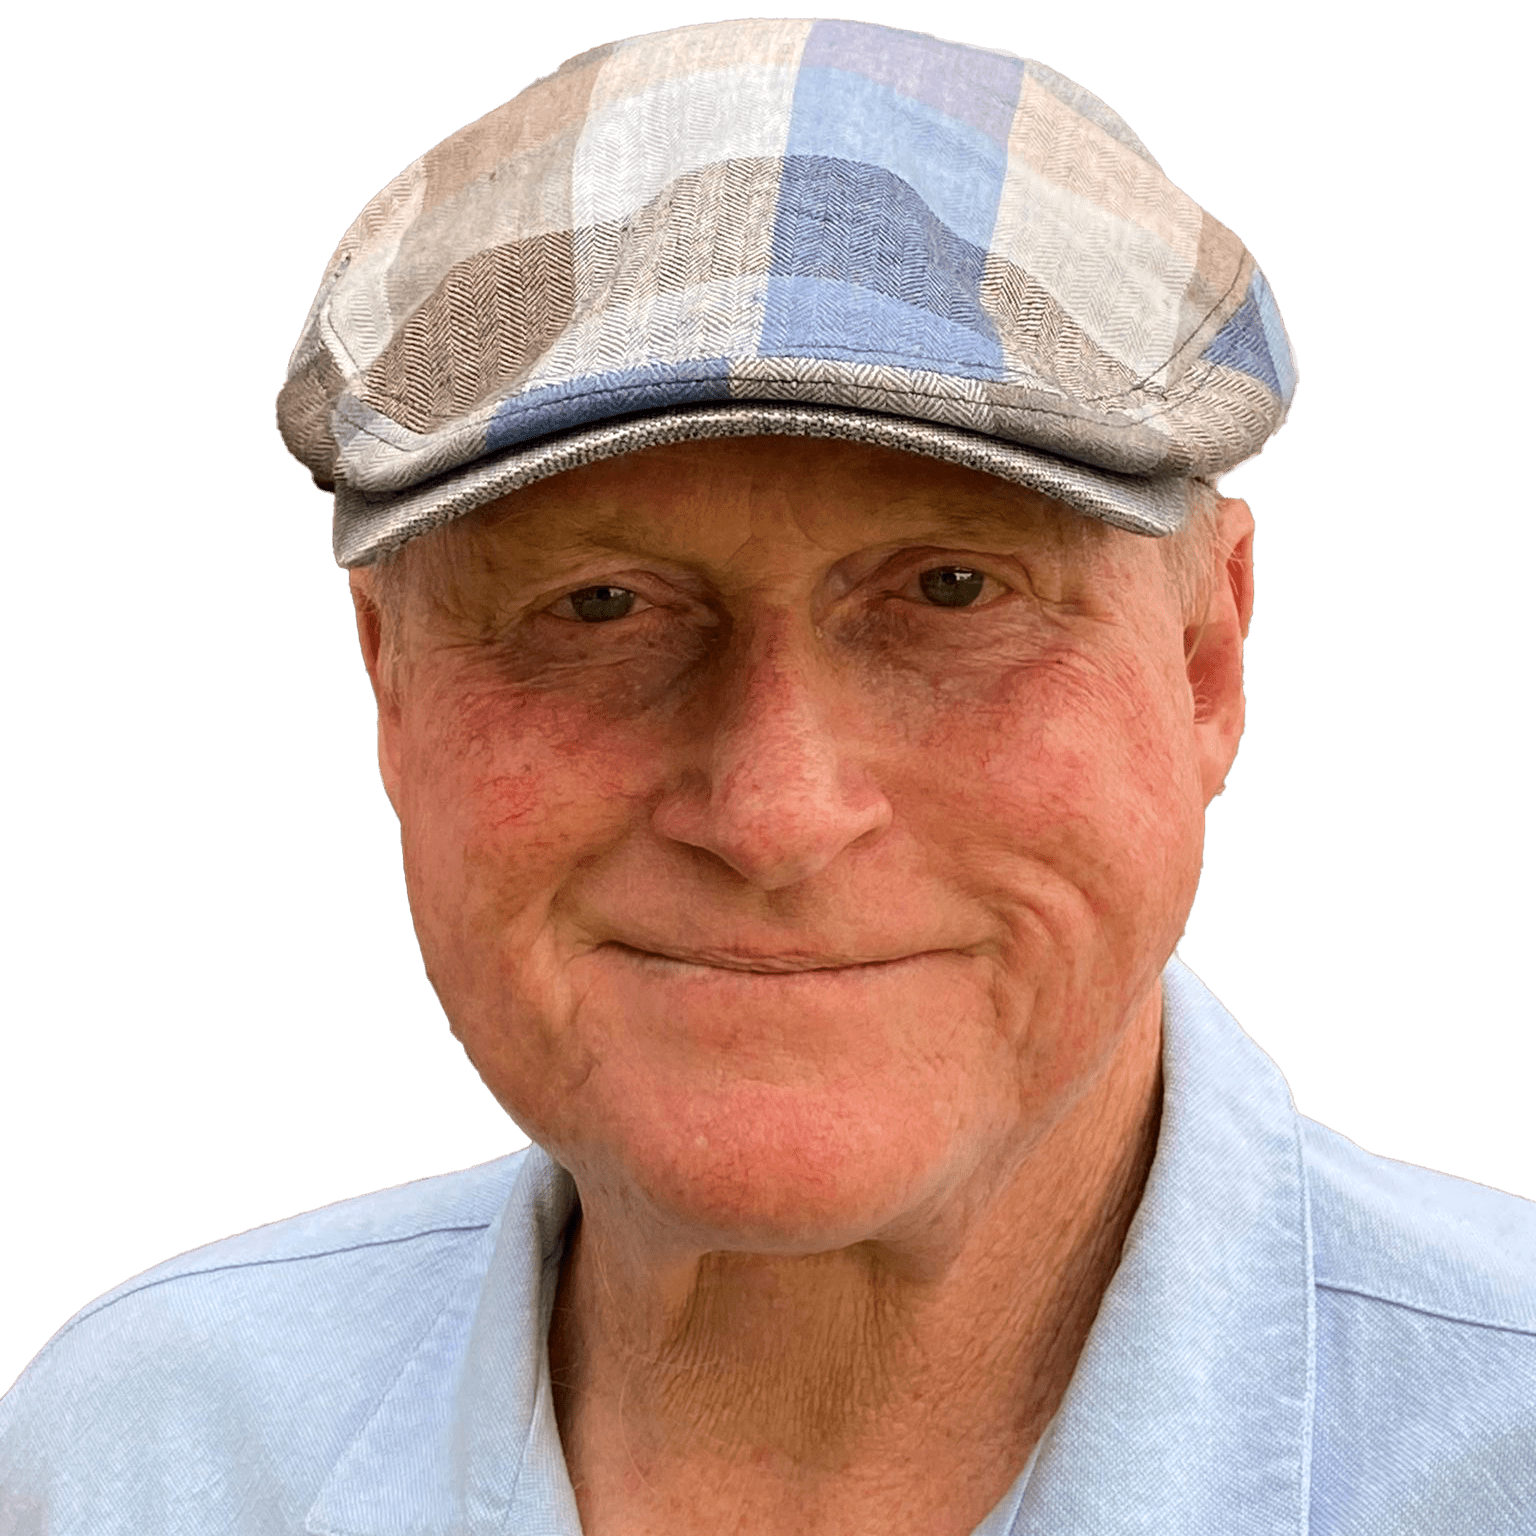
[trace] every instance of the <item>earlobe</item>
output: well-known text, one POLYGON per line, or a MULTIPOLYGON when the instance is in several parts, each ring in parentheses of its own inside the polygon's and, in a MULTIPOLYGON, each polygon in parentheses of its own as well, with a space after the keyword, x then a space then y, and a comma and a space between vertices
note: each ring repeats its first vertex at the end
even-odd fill
POLYGON ((362 657, 378 702, 380 693, 379 663, 381 648, 381 624, 378 606, 365 589, 357 572, 351 572, 349 579, 349 587, 362 657))
POLYGON ((1254 521, 1247 503, 1241 499, 1223 498, 1218 507, 1219 547, 1226 549, 1225 574, 1228 588, 1239 618, 1241 636, 1246 639, 1251 621, 1254 597, 1253 560, 1254 521))
POLYGON ((1213 580, 1209 603, 1202 622, 1185 633, 1186 671, 1192 698, 1204 798, 1207 804, 1223 789, 1244 727, 1243 648, 1250 624, 1254 597, 1252 551, 1254 525, 1250 510, 1242 500, 1224 498, 1218 503, 1216 527, 1212 543, 1213 580))
POLYGON ((400 803, 398 795, 399 776, 395 758, 395 740, 392 730, 393 721, 387 719, 382 709, 379 714, 377 732, 377 756, 381 779, 387 797, 398 818, 400 814, 400 803))
POLYGON ((395 742, 399 714, 398 703, 382 671, 383 640, 381 615, 377 604, 366 590, 359 575, 355 572, 351 574, 350 587, 360 648, 376 701, 377 713, 377 753, 380 772, 386 794, 398 816, 399 810, 397 792, 399 776, 395 756, 395 742))

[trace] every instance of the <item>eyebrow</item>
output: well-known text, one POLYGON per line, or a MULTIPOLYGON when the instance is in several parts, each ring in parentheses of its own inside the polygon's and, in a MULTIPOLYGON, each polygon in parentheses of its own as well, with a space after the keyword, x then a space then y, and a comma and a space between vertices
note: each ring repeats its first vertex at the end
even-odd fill
MULTIPOLYGON (((1015 530, 1054 528, 1059 520, 1051 517, 1045 507, 1023 502, 1016 508, 1004 505, 1000 495, 997 505, 970 506, 947 501, 919 501, 914 497, 910 503, 896 503, 898 507, 906 505, 920 506, 924 518, 933 526, 951 534, 990 536, 1015 530)), ((1068 513, 1073 519, 1080 515, 1068 513)))

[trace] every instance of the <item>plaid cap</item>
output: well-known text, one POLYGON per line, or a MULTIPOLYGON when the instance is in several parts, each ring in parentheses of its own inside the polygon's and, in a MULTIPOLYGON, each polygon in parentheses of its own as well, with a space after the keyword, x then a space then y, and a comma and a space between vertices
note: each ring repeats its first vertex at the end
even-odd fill
POLYGON ((1174 186, 1126 124, 1093 95, 1040 63, 867 24, 820 20, 731 20, 622 40, 581 55, 416 160, 369 203, 340 242, 291 359, 277 414, 286 445, 334 495, 334 549, 340 565, 364 565, 419 534, 534 480, 598 459, 665 442, 728 435, 823 436, 883 444, 985 470, 1138 533, 1169 534, 1187 515, 1189 477, 1216 476, 1255 452, 1283 420, 1296 383, 1292 353, 1270 289, 1243 243, 1174 186))

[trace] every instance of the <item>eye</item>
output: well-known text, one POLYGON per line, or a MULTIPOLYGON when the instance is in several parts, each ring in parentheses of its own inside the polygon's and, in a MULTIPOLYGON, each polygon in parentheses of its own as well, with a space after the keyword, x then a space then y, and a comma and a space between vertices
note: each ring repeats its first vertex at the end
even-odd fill
POLYGON ((567 594, 555 604, 555 611, 584 623, 602 623, 627 617, 642 600, 632 589, 609 585, 593 585, 567 594))
POLYGON ((965 566, 944 566, 923 571, 919 578, 919 585, 924 597, 933 605, 954 608, 970 606, 982 595, 987 579, 983 572, 965 566))

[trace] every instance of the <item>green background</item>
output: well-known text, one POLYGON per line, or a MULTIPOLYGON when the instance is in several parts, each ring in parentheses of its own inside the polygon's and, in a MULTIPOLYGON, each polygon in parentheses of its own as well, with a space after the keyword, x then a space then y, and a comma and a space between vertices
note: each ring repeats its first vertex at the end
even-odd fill
MULTIPOLYGON (((174 1252, 349 1195, 494 1157, 523 1143, 461 1055, 423 976, 402 889, 396 826, 375 774, 372 710, 322 496, 275 438, 271 402, 329 253, 360 207, 409 160, 569 56, 614 36, 742 13, 699 6, 324 6, 276 0, 265 6, 79 6, 12 28, 11 192, 29 212, 9 246, 8 731, 10 958, 0 1071, 5 1207, 0 1386, 87 1300, 174 1252)), ((1273 282, 1302 366, 1291 425, 1230 483, 1258 517, 1258 605, 1249 663, 1250 725, 1228 794, 1212 810, 1206 877, 1182 952, 1288 1074, 1300 1108, 1373 1150, 1536 1197, 1530 975, 1530 501, 1524 391, 1528 273, 1524 133, 1513 74, 1528 46, 1475 4, 1437 12, 1332 6, 948 4, 840 8, 840 13, 999 46, 1052 63, 1118 108, 1181 185, 1246 239, 1273 282)))

